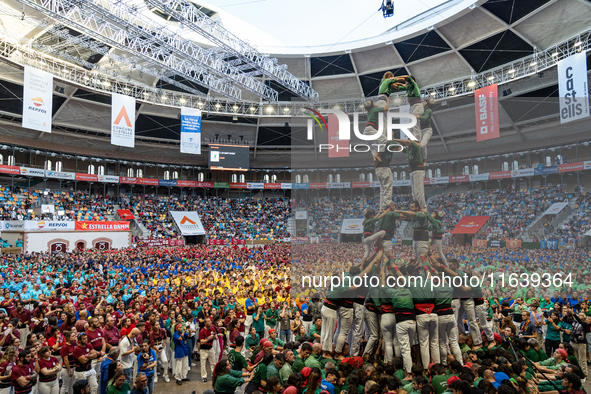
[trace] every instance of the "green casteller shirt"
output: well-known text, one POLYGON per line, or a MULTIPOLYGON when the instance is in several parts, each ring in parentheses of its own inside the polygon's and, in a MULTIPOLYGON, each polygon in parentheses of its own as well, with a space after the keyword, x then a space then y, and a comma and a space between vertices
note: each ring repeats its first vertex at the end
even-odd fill
POLYGON ((252 335, 248 335, 245 340, 245 346, 247 349, 258 346, 260 341, 260 338, 258 334, 255 334, 255 338, 252 337, 252 335))
POLYGON ((392 79, 387 78, 383 79, 382 79, 379 85, 379 94, 384 94, 388 96, 390 96, 395 89, 393 85, 396 81, 392 79))
POLYGON ((447 382, 451 375, 443 374, 445 375, 437 375, 432 377, 431 382, 435 390, 436 394, 441 394, 446 390, 447 386, 447 382))
POLYGON ((429 222, 428 218, 430 215, 425 213, 419 212, 415 212, 415 216, 404 220, 409 221, 413 229, 413 241, 429 241, 429 233, 428 235, 429 222))
MULTIPOLYGON (((386 299, 391 302, 394 310, 407 310, 414 311, 414 307, 413 296, 410 289, 405 287, 396 287, 394 288, 386 286, 380 289, 379 292, 380 298, 375 299, 375 305, 378 307, 383 305, 383 299, 386 299)), ((408 277, 407 282, 408 284, 408 277)))
POLYGON ((272 328, 274 328, 276 324, 276 322, 278 318, 278 311, 275 309, 270 308, 265 312, 266 320, 266 325, 272 328))
POLYGON ((412 172, 418 170, 424 170, 423 160, 421 147, 414 141, 410 139, 410 145, 404 148, 403 152, 407 154, 407 160, 412 172))
POLYGON ((249 367, 248 366, 248 364, 246 360, 242 355, 240 352, 236 352, 233 348, 229 353, 228 357, 228 361, 229 361, 232 367, 231 370, 242 372, 243 368, 249 367))
POLYGON ((321 335, 321 326, 319 329, 315 324, 311 326, 309 331, 309 335, 313 337, 313 334, 316 333, 316 334, 321 335))
POLYGON ((413 105, 417 102, 420 102, 420 96, 421 98, 420 90, 417 84, 412 78, 408 77, 406 79, 407 86, 400 86, 399 91, 403 91, 403 89, 406 93, 406 96, 408 99, 409 104, 413 105))
POLYGON ((305 362, 302 358, 297 355, 295 355, 295 359, 292 368, 294 373, 299 373, 305 366, 305 362))
POLYGON ((278 338, 274 338, 276 339, 269 339, 269 340, 273 345, 273 349, 275 349, 278 347, 283 347, 285 344, 286 343, 278 338))
POLYGON ((375 223, 376 223, 380 220, 377 218, 374 218, 370 219, 366 219, 363 223, 363 229, 364 233, 369 233, 373 234, 375 230, 375 223))
POLYGON ((233 394, 236 388, 241 386, 244 382, 241 371, 230 370, 230 372, 217 377, 215 384, 214 389, 216 393, 233 394))
POLYGON ((283 366, 279 371, 279 375, 280 383, 284 386, 289 377, 293 372, 292 366, 287 362, 283 365, 283 366))
POLYGON ((421 128, 422 129, 431 127, 431 122, 432 112, 434 112, 430 109, 428 108, 424 110, 424 114, 418 118, 421 128))
POLYGON ((420 304, 426 302, 435 298, 434 290, 432 290, 431 283, 431 279, 427 280, 428 276, 426 272, 422 271, 420 275, 423 280, 422 287, 419 281, 416 282, 416 286, 414 286, 414 281, 411 285, 410 290, 413 297, 413 303, 420 304))
POLYGON ((379 223, 379 228, 380 230, 384 230, 387 234, 390 233, 390 236, 393 235, 396 229, 396 219, 399 219, 401 215, 397 212, 388 212, 381 220, 379 223))
POLYGON ((367 127, 367 123, 373 123, 373 125, 378 126, 374 128, 380 127, 379 126, 379 118, 380 114, 384 112, 386 108, 382 107, 377 107, 373 106, 369 111, 368 110, 366 127, 367 127))
POLYGON ((403 151, 402 147, 396 142, 392 141, 387 141, 385 145, 384 152, 382 152, 380 156, 381 160, 377 163, 376 167, 390 167, 391 161, 395 154, 403 151), (394 148, 388 148, 391 146, 400 146, 398 149, 394 148))
POLYGON ((305 363, 304 363, 306 367, 312 368, 316 367, 320 369, 322 369, 323 368, 319 360, 320 356, 318 355, 311 354, 306 360, 305 363))
POLYGON ((567 363, 563 360, 557 364, 554 358, 548 358, 547 360, 541 361, 540 360, 539 365, 555 371, 559 369, 561 365, 565 365, 567 363))
POLYGON ((265 381, 272 377, 276 377, 280 380, 279 371, 275 365, 274 366, 274 362, 271 362, 267 367, 267 379, 265 379, 265 381))
POLYGON ((254 375, 251 381, 254 384, 258 387, 260 386, 261 381, 266 381, 267 377, 267 365, 261 363, 256 367, 254 375))
POLYGON ((433 237, 433 239, 441 239, 444 233, 441 221, 434 218, 430 215, 429 214, 427 218, 429 221, 429 230, 432 231, 433 237))

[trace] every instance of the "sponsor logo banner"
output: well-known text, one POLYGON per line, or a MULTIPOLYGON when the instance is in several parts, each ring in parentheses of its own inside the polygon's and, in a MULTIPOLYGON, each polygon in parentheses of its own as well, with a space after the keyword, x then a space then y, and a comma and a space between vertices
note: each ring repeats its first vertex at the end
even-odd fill
POLYGON ((485 239, 473 239, 472 241, 473 247, 482 248, 487 247, 487 240, 485 239))
POLYGON ((534 169, 534 175, 546 175, 558 173, 558 166, 551 166, 547 167, 539 166, 538 167, 534 169))
POLYGON ((4 221, 2 227, 3 231, 23 231, 25 228, 25 221, 4 221))
POLYGON ((246 189, 247 187, 247 183, 230 183, 230 188, 233 189, 246 189))
POLYGON ((585 161, 584 164, 584 168, 585 170, 590 169, 591 169, 591 161, 585 161))
POLYGON ((561 202, 559 203, 554 203, 543 213, 543 217, 545 215, 555 215, 559 213, 570 204, 567 202, 561 202))
POLYGON ((326 184, 328 189, 340 189, 344 188, 344 183, 342 182, 330 182, 326 184))
POLYGON ((501 247, 501 242, 498 240, 491 240, 491 242, 490 246, 493 247, 501 247))
POLYGON ((354 188, 366 188, 370 187, 370 182, 352 182, 353 189, 354 188))
POLYGON ((193 181, 181 180, 177 180, 177 186, 182 187, 197 187, 197 182, 193 181))
POLYGON ((291 243, 296 244, 304 244, 309 243, 309 238, 307 237, 291 237, 290 239, 291 243))
POLYGON ((558 62, 559 91, 560 101, 560 116, 561 124, 581 119, 590 116, 588 89, 587 62, 587 54, 585 51, 572 55, 558 62))
POLYGON ((120 209, 122 210, 117 210, 118 215, 119 215, 122 220, 131 220, 135 219, 134 215, 133 214, 130 210, 124 209, 120 209))
POLYGON ((75 221, 75 230, 78 231, 130 231, 130 222, 124 221, 75 221))
POLYGON ((281 189, 281 183, 265 183, 264 186, 265 189, 281 189))
POLYGON ((70 180, 75 180, 76 178, 76 173, 64 172, 50 171, 46 171, 46 177, 49 178, 65 179, 70 180))
POLYGON ((22 175, 31 176, 44 177, 45 175, 45 171, 44 169, 40 169, 24 167, 20 167, 20 174, 22 175))
POLYGON ((310 183, 310 189, 326 189, 327 184, 325 183, 310 183))
POLYGON ((343 219, 343 222, 341 228, 341 233, 346 234, 363 234, 363 220, 365 219, 343 219))
POLYGON ((182 235, 204 235, 205 231, 199 217, 198 213, 193 211, 170 211, 171 215, 175 221, 177 226, 181 232, 182 235))
POLYGON ((264 183, 258 183, 248 182, 247 185, 247 189, 264 189, 264 183))
POLYGON ((454 229, 453 228, 452 234, 476 234, 480 229, 490 218, 490 216, 464 216, 458 223, 454 229))
POLYGON ((197 182, 196 185, 196 187, 207 188, 213 188, 213 182, 197 182))
POLYGON ((158 181, 158 185, 160 186, 175 187, 177 186, 177 180, 169 180, 159 179, 158 181))
POLYGON ((52 74, 34 68, 29 66, 24 66, 24 74, 22 127, 26 128, 51 133, 52 117, 53 78, 52 74))
POLYGON ((181 125, 180 148, 180 153, 197 154, 201 154, 201 111, 193 108, 181 107, 181 125))
POLYGON ((527 176, 532 176, 536 173, 535 172, 533 168, 529 168, 525 169, 511 170, 511 177, 513 178, 527 176))
POLYGON ((482 141, 501 137, 500 136, 499 118, 498 107, 498 87, 496 83, 476 90, 474 94, 475 100, 475 113, 476 119, 477 141, 482 141))
POLYGON ((139 178, 139 184, 146 185, 158 186, 159 184, 158 179, 144 178, 139 178))
POLYGON ((225 239, 208 239, 208 245, 227 245, 227 240, 225 239))
POLYGON ((426 185, 445 184, 449 183, 449 177, 437 177, 433 178, 428 178, 424 179, 424 184, 426 185))
POLYGON ((580 162, 576 163, 562 164, 558 166, 558 170, 560 173, 565 172, 579 171, 584 169, 584 162, 580 162))
POLYGON ((521 245, 522 241, 520 240, 508 240, 510 239, 506 240, 506 248, 521 248, 521 245))
POLYGON ((503 171, 499 172, 493 172, 489 173, 489 179, 499 179, 510 178, 511 176, 511 171, 503 171))
POLYGON ((83 181, 88 181, 93 182, 98 180, 98 176, 97 175, 89 174, 84 174, 76 173, 75 177, 77 181, 78 180, 83 181))
POLYGON ((98 175, 98 180, 99 182, 110 183, 119 183, 119 176, 105 175, 98 175))
MULTIPOLYGON (((379 181, 370 181, 370 187, 375 188, 379 188, 380 186, 380 185, 379 181)), ((410 184, 410 180, 408 184, 409 186, 410 184)), ((396 182, 395 180, 394 182, 396 182)))
POLYGON ((228 182, 214 182, 213 188, 230 188, 230 183, 228 182))
POLYGON ((290 183, 281 183, 281 189, 288 190, 292 189, 292 184, 290 183))
POLYGON ((485 173, 483 174, 477 174, 469 175, 469 179, 471 182, 476 181, 488 181, 489 179, 489 173, 485 173))
POLYGON ((140 247, 149 247, 172 246, 180 246, 184 245, 184 240, 176 240, 170 239, 172 240, 164 239, 142 239, 137 242, 137 246, 140 247))
POLYGON ((111 144, 114 145, 134 148, 135 130, 135 98, 115 93, 113 93, 112 96, 111 121, 111 144))
POLYGON ((20 172, 20 168, 17 166, 0 165, 0 173, 13 174, 19 174, 20 172))
POLYGON ((308 189, 310 188, 309 183, 293 183, 292 185, 292 189, 308 189))
POLYGON ((26 220, 24 229, 28 231, 75 231, 75 221, 53 221, 45 220, 47 221, 42 221, 26 220))
POLYGON ((449 183, 456 183, 467 182, 469 181, 469 177, 468 175, 464 175, 462 176, 450 176, 449 179, 449 183))
POLYGON ((120 183, 125 184, 140 184, 140 178, 130 177, 120 177, 120 183))

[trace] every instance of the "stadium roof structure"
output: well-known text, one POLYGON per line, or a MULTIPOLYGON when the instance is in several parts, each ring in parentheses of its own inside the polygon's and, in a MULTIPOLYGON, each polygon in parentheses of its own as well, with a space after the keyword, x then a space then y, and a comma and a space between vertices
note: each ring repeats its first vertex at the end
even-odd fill
MULTIPOLYGON (((274 48, 258 49, 227 32, 217 11, 199 5, 199 1, 111 0, 5 0, 0 6, 0 142, 67 151, 69 145, 94 148, 104 154, 123 155, 128 151, 109 145, 110 121, 110 92, 136 96, 136 152, 154 161, 189 159, 178 153, 181 105, 199 108, 204 112, 203 133, 204 146, 218 138, 243 141, 254 147, 254 165, 280 167, 290 166, 289 154, 295 149, 314 157, 313 146, 301 136, 306 121, 298 121, 303 107, 338 108, 349 113, 358 111, 365 98, 375 96, 383 72, 390 70, 396 75, 412 74, 420 84, 424 96, 435 98, 438 107, 433 119, 434 135, 429 146, 430 157, 439 160, 475 156, 476 139, 473 90, 497 82, 501 91, 500 110, 501 138, 482 145, 490 154, 555 145, 556 126, 559 122, 556 62, 576 52, 587 52, 591 46, 591 1, 581 0, 506 0, 472 1, 452 0, 395 27, 381 35, 360 41, 340 43, 328 52, 326 47, 276 48, 277 53, 264 52, 274 48), (54 73, 53 133, 45 134, 21 128, 23 65, 31 65, 54 73)), ((587 138, 585 122, 573 122, 560 129, 561 143, 577 142, 587 138)), ((396 108, 402 101, 394 97, 391 105, 396 108)), ((312 160, 316 166, 332 165, 312 160)))

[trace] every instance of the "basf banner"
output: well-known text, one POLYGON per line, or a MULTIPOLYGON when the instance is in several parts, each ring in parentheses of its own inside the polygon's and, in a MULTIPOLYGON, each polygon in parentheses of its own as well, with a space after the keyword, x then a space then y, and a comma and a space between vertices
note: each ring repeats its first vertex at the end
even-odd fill
POLYGON ((476 90, 474 94, 475 96, 475 101, 477 141, 483 141, 500 137, 500 133, 498 107, 498 91, 497 84, 493 84, 476 90))
POLYGON ((181 232, 182 235, 204 235, 205 231, 203 226, 197 213, 192 211, 170 211, 171 215, 175 221, 177 226, 181 232))
POLYGON ((560 118, 561 124, 581 119, 590 116, 587 77, 587 52, 583 52, 575 54, 558 62, 559 91, 560 101, 560 118))
POLYGON ((193 108, 181 107, 181 127, 180 150, 181 153, 194 154, 201 154, 201 111, 193 108))
POLYGON ((49 133, 51 132, 52 110, 53 78, 52 74, 33 68, 29 66, 25 66, 24 71, 23 104, 23 108, 22 127, 49 133))
POLYGON ((343 219, 343 222, 341 228, 341 233, 346 234, 363 234, 363 219, 343 219))
POLYGON ((111 144, 114 145, 134 148, 135 130, 135 98, 133 97, 113 93, 112 96, 111 121, 111 144))

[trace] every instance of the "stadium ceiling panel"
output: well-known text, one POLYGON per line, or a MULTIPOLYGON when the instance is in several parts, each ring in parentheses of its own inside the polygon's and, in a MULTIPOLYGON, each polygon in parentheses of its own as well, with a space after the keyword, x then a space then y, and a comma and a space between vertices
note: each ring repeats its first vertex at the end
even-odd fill
POLYGON ((433 30, 426 33, 401 42, 395 43, 394 45, 401 57, 405 63, 410 63, 445 52, 450 51, 451 48, 442 37, 438 35, 436 31, 433 30))
POLYGON ((538 8, 551 1, 552 0, 490 0, 483 4, 482 7, 488 10, 509 25, 515 23, 538 8))
POLYGON ((355 72, 352 62, 348 54, 343 54, 341 55, 318 57, 312 57, 310 60, 312 78, 317 77, 345 74, 351 74, 355 72))

